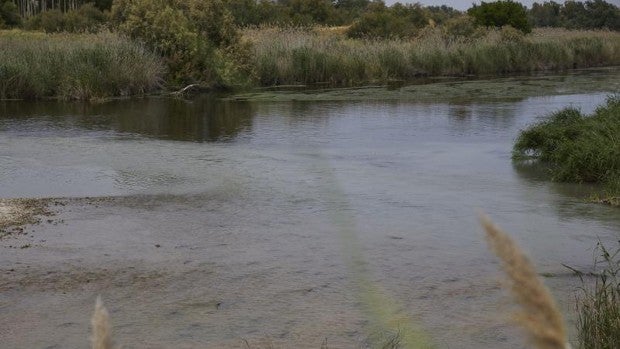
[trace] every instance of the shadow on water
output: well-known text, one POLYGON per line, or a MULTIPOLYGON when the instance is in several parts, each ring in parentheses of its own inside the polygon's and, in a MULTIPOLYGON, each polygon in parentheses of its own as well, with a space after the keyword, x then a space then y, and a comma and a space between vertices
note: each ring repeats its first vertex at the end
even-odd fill
POLYGON ((587 204, 594 193, 600 192, 602 188, 600 185, 588 183, 565 183, 552 181, 548 166, 537 162, 529 161, 512 161, 513 168, 523 188, 521 191, 524 196, 532 197, 547 192, 545 196, 546 200, 552 200, 551 205, 560 217, 567 220, 580 219, 591 220, 608 224, 614 227, 620 228, 620 217, 618 214, 619 209, 615 207, 610 207, 596 203, 587 204))
POLYGON ((252 128, 252 119, 255 113, 253 105, 249 103, 230 102, 218 100, 214 97, 206 95, 192 100, 184 100, 161 98, 151 98, 109 101, 100 104, 50 101, 31 103, 12 101, 0 102, 0 130, 14 126, 24 128, 24 122, 31 123, 43 122, 49 126, 64 129, 76 128, 95 131, 110 130, 123 134, 133 134, 162 139, 199 142, 228 141, 238 136, 241 132, 252 128))

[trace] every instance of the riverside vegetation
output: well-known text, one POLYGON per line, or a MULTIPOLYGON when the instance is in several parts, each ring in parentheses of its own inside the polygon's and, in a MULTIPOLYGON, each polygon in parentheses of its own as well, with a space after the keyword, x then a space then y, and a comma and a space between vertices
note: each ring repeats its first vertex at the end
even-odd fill
POLYGON ((84 100, 117 96, 126 96, 146 93, 159 88, 162 84, 162 74, 165 68, 158 56, 140 45, 114 33, 106 32, 95 34, 51 34, 16 31, 5 31, 0 34, 0 98, 37 98, 53 96, 63 99, 79 99, 84 100))
POLYGON ((176 89, 187 86, 225 89, 275 85, 325 83, 333 85, 356 85, 397 80, 405 81, 418 76, 473 76, 552 71, 620 64, 620 33, 612 30, 620 30, 620 8, 600 0, 578 2, 579 6, 559 5, 557 18, 553 17, 547 2, 530 10, 511 0, 477 4, 465 13, 446 7, 424 7, 418 4, 386 6, 382 1, 337 1, 333 3, 324 0, 268 1, 218 0, 123 0, 87 2, 74 0, 52 2, 41 0, 30 2, 5 0, 0 9, 0 27, 19 28, 34 31, 46 31, 47 35, 14 31, 0 31, 0 98, 36 98, 87 99, 140 94, 176 89), (69 58, 50 62, 33 56, 44 54, 48 48, 55 58, 65 51, 69 58), (532 24, 579 29, 532 29, 532 24), (62 87, 54 88, 57 77, 61 77, 62 87), (80 54, 88 55, 88 59, 75 61, 80 54), (110 44, 100 45, 104 36, 110 44))
POLYGON ((614 349, 620 341, 620 246, 615 250, 608 250, 600 241, 597 246, 597 251, 601 253, 594 261, 603 265, 602 270, 593 275, 585 275, 581 272, 577 271, 582 280, 583 286, 581 295, 577 299, 577 311, 578 317, 577 321, 578 339, 581 347, 585 349, 614 349), (585 282, 584 277, 595 277, 594 286, 585 282))
POLYGON ((620 207, 620 143, 617 138, 620 133, 620 96, 609 97, 606 104, 601 106, 591 115, 583 115, 578 109, 568 108, 554 113, 547 119, 523 131, 518 137, 514 146, 513 158, 517 161, 528 160, 532 159, 549 167, 552 179, 560 181, 601 183, 605 189, 596 196, 596 200, 620 207))

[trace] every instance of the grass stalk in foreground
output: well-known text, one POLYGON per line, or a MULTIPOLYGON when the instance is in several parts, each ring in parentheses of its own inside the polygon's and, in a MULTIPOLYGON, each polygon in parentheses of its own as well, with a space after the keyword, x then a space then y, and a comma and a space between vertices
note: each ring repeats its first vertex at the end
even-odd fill
POLYGON ((517 317, 520 324, 525 328, 526 332, 537 349, 568 349, 569 346, 562 316, 557 307, 554 300, 549 291, 540 279, 534 267, 519 246, 505 233, 498 227, 492 223, 488 217, 481 215, 480 220, 486 232, 486 237, 491 249, 501 260, 503 269, 509 281, 511 292, 517 304, 522 308, 517 317))
POLYGON ((577 298, 577 304, 576 308, 578 313, 577 325, 580 348, 585 349, 616 349, 620 342, 620 247, 613 253, 609 252, 599 241, 597 246, 603 260, 604 268, 596 277, 594 285, 589 287, 584 283, 581 294, 577 298))

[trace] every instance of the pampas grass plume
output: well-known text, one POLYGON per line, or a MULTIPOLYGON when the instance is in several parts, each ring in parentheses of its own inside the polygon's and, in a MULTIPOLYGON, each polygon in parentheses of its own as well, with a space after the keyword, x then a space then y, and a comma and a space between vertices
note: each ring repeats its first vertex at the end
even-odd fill
POLYGON ((540 279, 534 267, 520 248, 508 235, 495 225, 491 221, 487 216, 480 214, 480 221, 486 232, 487 241, 491 249, 501 260, 503 270, 507 276, 511 292, 516 302, 522 309, 516 317, 525 329, 527 334, 537 349, 569 349, 566 333, 562 316, 558 309, 552 296, 540 279))
POLYGON ((101 300, 101 297, 97 297, 95 308, 95 311, 91 319, 92 330, 91 345, 91 349, 112 349, 113 345, 111 337, 111 330, 109 320, 109 315, 101 300))

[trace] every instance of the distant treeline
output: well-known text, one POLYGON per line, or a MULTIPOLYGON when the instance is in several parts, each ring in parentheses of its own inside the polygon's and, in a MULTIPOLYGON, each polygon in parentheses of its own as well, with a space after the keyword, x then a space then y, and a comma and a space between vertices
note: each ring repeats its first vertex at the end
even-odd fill
MULTIPOLYGON (((235 24, 242 27, 263 25, 290 26, 302 26, 325 25, 331 26, 350 25, 362 22, 370 22, 386 31, 403 27, 416 28, 429 24, 435 25, 465 14, 473 15, 476 9, 486 8, 496 16, 515 17, 514 9, 520 7, 525 16, 522 20, 528 23, 523 27, 563 27, 571 29, 601 29, 620 30, 620 8, 603 0, 567 1, 562 4, 552 1, 536 3, 529 9, 518 3, 506 0, 475 5, 464 13, 448 6, 423 6, 419 4, 405 4, 397 3, 389 7, 381 0, 226 0, 222 3, 232 15, 235 24)), ((0 0, 0 28, 22 26, 47 29, 44 22, 54 22, 50 26, 62 27, 62 14, 73 13, 70 21, 83 23, 73 27, 82 30, 85 23, 100 25, 107 18, 115 2, 127 2, 115 0, 0 0), (87 10, 78 11, 82 6, 87 6, 87 10), (52 10, 52 15, 44 14, 52 10)))

